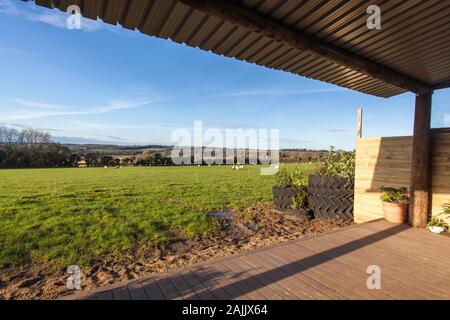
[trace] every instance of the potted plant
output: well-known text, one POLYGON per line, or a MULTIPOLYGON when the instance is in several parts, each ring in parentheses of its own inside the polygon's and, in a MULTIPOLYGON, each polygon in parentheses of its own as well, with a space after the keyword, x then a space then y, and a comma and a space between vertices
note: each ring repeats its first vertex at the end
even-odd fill
POLYGON ((308 198, 307 187, 307 179, 301 169, 297 167, 291 171, 284 167, 279 170, 276 176, 275 184, 272 190, 274 203, 277 210, 299 218, 311 218, 311 211, 308 207, 307 198, 308 198))
POLYGON ((381 187, 381 197, 385 220, 389 222, 401 224, 405 222, 407 218, 409 198, 407 189, 404 187, 400 188, 386 187, 381 187))
POLYGON ((444 211, 436 217, 432 217, 429 222, 428 221, 427 227, 431 232, 436 233, 441 233, 449 229, 449 224, 443 219, 439 218, 439 216, 444 216, 444 218, 450 218, 450 203, 448 203, 444 205, 444 211))
POLYGON ((428 221, 427 227, 431 232, 439 234, 447 230, 448 228, 448 227, 447 223, 443 220, 437 217, 432 217, 429 222, 428 221))

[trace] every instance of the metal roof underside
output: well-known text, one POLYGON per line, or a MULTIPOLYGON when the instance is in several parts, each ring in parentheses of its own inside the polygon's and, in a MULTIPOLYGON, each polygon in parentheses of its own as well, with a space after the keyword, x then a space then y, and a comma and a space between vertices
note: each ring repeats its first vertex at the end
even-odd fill
MULTIPOLYGON (((377 0, 369 2, 382 8, 382 30, 369 30, 366 25, 368 1, 363 0, 236 0, 235 2, 292 29, 304 32, 324 41, 331 43, 354 54, 382 65, 432 86, 450 80, 450 0, 377 0)), ((128 29, 136 29, 145 34, 174 41, 229 57, 311 78, 380 97, 389 97, 405 92, 406 90, 293 47, 286 43, 269 38, 214 16, 205 14, 175 0, 36 0, 36 4, 51 8, 57 7, 64 12, 71 3, 80 6, 83 16, 93 19, 99 18, 105 22, 114 25, 118 24, 128 29)))

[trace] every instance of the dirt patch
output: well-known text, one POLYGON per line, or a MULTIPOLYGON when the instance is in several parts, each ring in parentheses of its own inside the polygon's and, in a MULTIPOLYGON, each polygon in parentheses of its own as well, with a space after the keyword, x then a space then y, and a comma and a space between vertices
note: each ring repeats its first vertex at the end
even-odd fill
MULTIPOLYGON (((221 231, 207 237, 196 239, 186 239, 175 236, 173 242, 162 249, 139 247, 133 249, 119 260, 111 258, 105 258, 94 263, 90 266, 81 266, 82 275, 81 282, 83 289, 91 289, 111 284, 115 282, 143 277, 181 267, 212 259, 230 255, 277 243, 296 239, 306 235, 316 234, 340 228, 351 224, 347 222, 328 220, 294 220, 268 206, 261 206, 248 209, 245 213, 241 214, 230 211, 212 214, 221 231)), ((53 299, 76 292, 66 288, 67 274, 64 269, 57 272, 50 272, 43 268, 39 269, 29 266, 18 270, 5 270, 1 273, 8 276, 0 277, 0 299, 53 299)))

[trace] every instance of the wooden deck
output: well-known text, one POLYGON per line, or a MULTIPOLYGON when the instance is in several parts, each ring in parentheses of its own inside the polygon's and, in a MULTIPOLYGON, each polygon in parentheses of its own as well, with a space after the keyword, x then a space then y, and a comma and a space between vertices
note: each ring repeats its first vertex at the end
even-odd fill
POLYGON ((293 241, 226 258, 206 262, 165 274, 143 279, 135 280, 89 292, 82 292, 65 299, 126 299, 149 300, 178 299, 218 299, 222 300, 235 299, 437 299, 450 299, 450 236, 432 234, 426 230, 409 228, 405 225, 395 225, 382 221, 378 221, 349 227, 333 232, 293 241), (369 276, 366 272, 370 265, 378 265, 381 270, 381 289, 368 289, 366 284, 369 276))

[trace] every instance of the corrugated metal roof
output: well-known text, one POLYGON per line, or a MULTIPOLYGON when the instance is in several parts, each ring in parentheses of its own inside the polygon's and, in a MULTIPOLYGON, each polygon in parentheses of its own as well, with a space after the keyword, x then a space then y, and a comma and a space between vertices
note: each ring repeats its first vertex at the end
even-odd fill
MULTIPOLYGON (((369 30, 366 25, 368 1, 361 0, 235 0, 241 5, 293 29, 304 32, 353 53, 430 85, 435 85, 450 79, 450 0, 374 0, 369 3, 380 6, 382 13, 382 30, 369 30)), ((84 16, 94 19, 99 18, 110 24, 119 24, 128 29, 136 29, 143 33, 196 47, 229 57, 323 81, 377 96, 388 97, 407 91, 393 85, 334 63, 311 53, 302 51, 283 42, 277 41, 224 20, 201 12, 175 0, 36 0, 36 3, 50 8, 55 7, 65 11, 70 4, 79 5, 84 16)))

